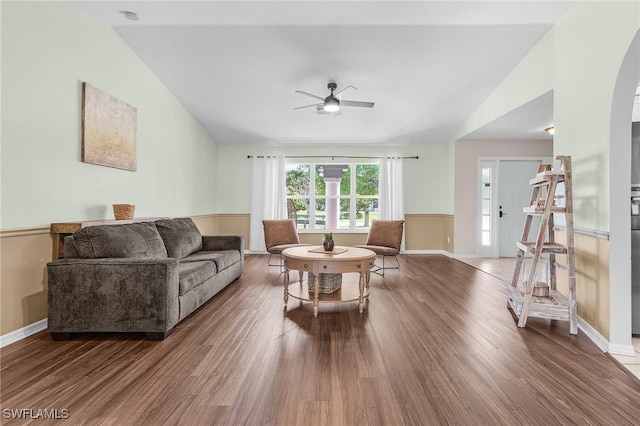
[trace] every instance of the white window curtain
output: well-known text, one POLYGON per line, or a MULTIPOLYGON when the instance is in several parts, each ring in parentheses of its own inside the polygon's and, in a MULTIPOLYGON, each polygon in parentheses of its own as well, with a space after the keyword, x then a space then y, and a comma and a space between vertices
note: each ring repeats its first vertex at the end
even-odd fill
POLYGON ((278 156, 268 156, 262 157, 254 156, 252 160, 252 198, 250 222, 250 243, 249 247, 251 251, 266 251, 262 221, 266 219, 287 219, 285 176, 285 167, 284 156, 280 155, 278 156))
POLYGON ((381 157, 380 161, 379 180, 379 219, 384 220, 404 220, 403 182, 403 161, 401 157, 381 157))

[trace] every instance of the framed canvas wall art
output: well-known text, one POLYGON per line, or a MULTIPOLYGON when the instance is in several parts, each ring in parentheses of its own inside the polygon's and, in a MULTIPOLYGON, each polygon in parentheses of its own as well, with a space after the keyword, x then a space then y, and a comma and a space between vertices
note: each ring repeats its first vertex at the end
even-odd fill
POLYGON ((130 105, 102 91, 83 81, 82 114, 82 161, 88 163, 132 171, 137 171, 136 144, 137 118, 137 109, 130 105))

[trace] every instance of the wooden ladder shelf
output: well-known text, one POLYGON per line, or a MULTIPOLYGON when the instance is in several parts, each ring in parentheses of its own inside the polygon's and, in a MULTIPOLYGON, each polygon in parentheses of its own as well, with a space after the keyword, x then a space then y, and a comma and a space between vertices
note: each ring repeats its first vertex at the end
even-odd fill
POLYGON ((577 314, 573 212, 571 172, 571 156, 557 156, 553 169, 541 171, 530 181, 532 192, 530 205, 522 210, 526 215, 521 241, 517 242, 517 258, 512 281, 509 291, 507 307, 511 308, 518 318, 518 327, 526 327, 527 317, 535 317, 569 321, 570 333, 577 334, 577 314), (566 244, 559 244, 555 241, 554 214, 564 214, 566 225, 566 244), (568 275, 568 296, 556 290, 556 273, 558 269, 566 271, 568 275), (531 231, 533 217, 541 217, 536 239, 532 241, 528 238, 531 231), (531 266, 524 280, 520 281, 521 270, 527 254, 531 254, 531 266), (538 278, 542 263, 547 260, 548 282, 540 282, 538 278), (566 255, 566 266, 556 263, 557 254, 566 255), (543 255, 548 255, 548 261, 543 255))

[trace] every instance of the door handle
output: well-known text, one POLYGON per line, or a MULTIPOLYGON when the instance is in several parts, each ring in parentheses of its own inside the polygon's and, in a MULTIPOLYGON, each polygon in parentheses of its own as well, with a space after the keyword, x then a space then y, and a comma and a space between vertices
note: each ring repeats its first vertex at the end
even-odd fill
POLYGON ((507 214, 502 211, 502 206, 499 206, 499 218, 501 218, 505 215, 507 214))

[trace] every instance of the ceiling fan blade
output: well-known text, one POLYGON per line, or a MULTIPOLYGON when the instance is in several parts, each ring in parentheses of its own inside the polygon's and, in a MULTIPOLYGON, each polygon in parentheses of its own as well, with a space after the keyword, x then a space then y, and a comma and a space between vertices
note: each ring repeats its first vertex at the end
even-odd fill
POLYGON ((338 92, 334 94, 334 96, 338 96, 339 95, 348 89, 351 88, 355 89, 356 91, 358 90, 355 86, 349 85, 347 86, 338 92))
POLYGON ((294 110, 296 110, 310 107, 315 106, 319 108, 322 108, 324 105, 324 103, 316 103, 318 104, 313 104, 297 107, 294 108, 294 110))
POLYGON ((311 97, 312 97, 319 100, 323 100, 325 99, 321 97, 316 95, 310 94, 310 93, 298 90, 297 90, 294 92, 301 94, 311 97))
POLYGON ((345 100, 341 100, 340 102, 341 106, 362 107, 368 108, 372 108, 375 104, 372 102, 355 101, 345 100))

